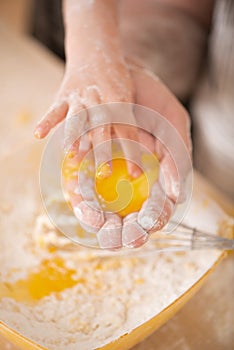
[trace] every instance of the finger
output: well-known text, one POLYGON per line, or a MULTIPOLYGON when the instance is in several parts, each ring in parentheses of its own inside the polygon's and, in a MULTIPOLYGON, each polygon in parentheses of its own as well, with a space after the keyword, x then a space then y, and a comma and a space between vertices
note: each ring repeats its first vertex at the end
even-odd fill
POLYGON ((85 156, 90 149, 90 144, 86 142, 87 134, 81 137, 80 146, 82 146, 82 151, 77 154, 73 157, 71 157, 68 155, 65 156, 62 166, 63 184, 63 188, 68 195, 70 203, 71 203, 72 207, 79 203, 83 200, 95 200, 95 196, 94 185, 92 178, 87 177, 83 170, 81 171, 82 166, 82 162, 85 156))
MULTIPOLYGON (((104 223, 105 222, 104 215, 99 206, 96 200, 94 188, 92 179, 87 177, 85 173, 79 170, 77 178, 77 173, 72 174, 72 177, 64 178, 64 188, 69 197, 69 200, 73 209, 75 215, 78 219, 81 226, 86 230, 93 233, 97 233, 104 223)), ((71 160, 74 161, 74 159, 71 160)))
POLYGON ((91 150, 91 144, 90 140, 89 135, 90 134, 86 133, 85 134, 81 136, 79 144, 79 152, 78 154, 81 159, 83 159, 86 154, 91 150))
POLYGON ((97 172, 98 177, 103 178, 108 177, 111 173, 111 161, 112 157, 111 140, 111 135, 110 118, 107 110, 105 105, 98 106, 101 102, 99 93, 97 89, 91 87, 85 91, 84 97, 86 101, 86 106, 92 108, 89 108, 89 114, 90 126, 92 127, 92 131, 90 133, 92 141, 94 155, 97 172))
POLYGON ((64 102, 57 103, 52 106, 36 127, 34 132, 34 136, 40 139, 45 137, 53 127, 54 127, 65 118, 68 110, 68 105, 66 101, 62 101, 64 102))
POLYGON ((73 208, 75 216, 77 217, 82 228, 83 228, 88 232, 93 233, 97 233, 105 223, 104 213, 103 212, 100 208, 97 202, 93 201, 82 201, 73 208))
POLYGON ((78 177, 74 173, 74 178, 64 179, 64 188, 66 192, 69 196, 69 200, 73 209, 75 215, 78 219, 81 226, 86 230, 93 233, 97 233, 104 223, 104 215, 99 206, 96 200, 96 196, 94 188, 93 180, 87 177, 84 171, 78 171, 78 177))
POLYGON ((134 127, 123 125, 117 125, 119 126, 114 126, 114 129, 116 134, 119 139, 126 161, 128 172, 133 178, 137 178, 138 177, 142 174, 141 165, 141 153, 139 149, 139 142, 137 134, 136 136, 136 131, 134 127))
POLYGON ((67 151, 64 153, 67 153, 68 158, 73 160, 73 162, 78 162, 80 163, 88 152, 91 150, 91 144, 88 133, 84 134, 77 140, 73 143, 71 147, 68 147, 67 151))
POLYGON ((164 156, 166 153, 166 149, 162 143, 159 139, 155 139, 155 153, 156 153, 159 160, 160 162, 161 160, 164 156))
POLYGON ((96 196, 95 186, 93 177, 88 177, 86 173, 83 171, 79 171, 78 176, 78 189, 79 193, 84 201, 97 201, 96 196))
POLYGON ((185 187, 184 189, 185 182, 183 177, 182 179, 182 174, 179 174, 179 172, 176 164, 172 157, 171 157, 168 152, 163 158, 160 163, 160 182, 167 196, 168 197, 175 203, 183 202, 184 201, 186 196, 185 193, 185 187))
POLYGON ((88 118, 87 116, 87 112, 83 107, 83 106, 79 104, 74 104, 76 105, 71 105, 67 114, 65 125, 64 136, 64 148, 65 152, 69 152, 69 151, 77 153, 78 151, 79 144, 80 140, 80 138, 84 133, 87 126, 87 122, 88 118))
POLYGON ((110 127, 105 126, 107 127, 102 127, 96 128, 92 130, 91 135, 93 147, 94 156, 95 160, 95 166, 97 170, 97 177, 100 179, 106 178, 110 176, 112 172, 112 143, 110 137, 111 132, 110 131, 110 127))
POLYGON ((70 178, 63 177, 62 185, 65 196, 70 203, 72 207, 72 208, 81 202, 83 199, 78 183, 77 175, 74 174, 74 177, 70 177, 70 178))
POLYGON ((124 219, 122 233, 122 245, 126 247, 136 248, 142 245, 147 241, 148 237, 148 233, 138 224, 137 219, 138 214, 136 213, 132 213, 125 217, 124 219))
POLYGON ((146 149, 149 152, 154 154, 155 152, 155 137, 144 130, 143 129, 139 129, 138 134, 139 132, 139 138, 141 145, 143 145, 146 149))
POLYGON ((185 184, 185 180, 190 170, 188 166, 190 164, 192 169, 192 163, 185 162, 183 156, 175 149, 173 149, 173 157, 169 150, 158 138, 155 142, 155 151, 157 154, 160 161, 160 182, 166 194, 173 202, 177 202, 179 203, 183 202, 186 198, 185 187, 184 189, 185 184))
MULTIPOLYGON (((63 169, 63 173, 62 190, 63 188, 65 199, 66 197, 69 203, 70 203, 72 208, 80 203, 83 199, 80 193, 80 191, 78 185, 77 175, 77 171, 75 171, 73 172, 73 176, 67 176, 67 172, 64 170, 63 169)), ((75 170, 75 168, 72 169, 75 170)))
POLYGON ((144 203, 140 211, 139 210, 137 221, 142 228, 149 232, 153 230, 160 230, 168 221, 172 213, 173 205, 171 201, 167 198, 162 188, 157 181, 153 186, 151 191, 150 196, 144 203))
POLYGON ((71 205, 72 209, 76 206, 80 204, 79 203, 82 201, 82 197, 79 195, 71 193, 69 199, 69 201, 71 205))
POLYGON ((167 198, 159 216, 155 222, 153 227, 147 231, 150 233, 161 230, 168 222, 170 219, 174 211, 175 206, 173 202, 168 198, 167 198))
POLYGON ((115 133, 120 140, 121 147, 125 156, 127 162, 127 166, 129 174, 134 178, 140 176, 142 172, 141 167, 141 151, 139 145, 139 139, 138 130, 136 127, 136 121, 133 113, 131 104, 124 104, 120 103, 118 108, 112 110, 113 120, 117 123, 113 126, 115 133), (121 125, 121 119, 125 121, 121 125))
POLYGON ((122 247, 122 225, 121 218, 116 214, 110 213, 106 213, 105 217, 106 221, 97 234, 97 238, 99 243, 100 248, 107 249, 112 249, 110 250, 118 249, 122 247))
POLYGON ((90 133, 93 147, 93 151, 95 160, 95 166, 97 170, 97 177, 102 178, 108 177, 111 173, 112 149, 111 135, 111 131, 110 118, 104 105, 89 109, 89 118, 92 129, 90 133))
POLYGON ((160 166, 159 181, 164 191, 169 198, 174 202, 178 201, 179 196, 180 186, 178 169, 177 168, 175 162, 172 158, 168 150, 159 139, 155 139, 155 151, 160 161, 160 166))
POLYGON ((137 125, 132 109, 132 104, 126 103, 115 103, 108 106, 108 108, 110 111, 111 119, 113 124, 113 129, 119 141, 127 162, 127 166, 129 174, 133 177, 137 177, 142 174, 141 167, 141 154, 139 145, 139 141, 137 125))

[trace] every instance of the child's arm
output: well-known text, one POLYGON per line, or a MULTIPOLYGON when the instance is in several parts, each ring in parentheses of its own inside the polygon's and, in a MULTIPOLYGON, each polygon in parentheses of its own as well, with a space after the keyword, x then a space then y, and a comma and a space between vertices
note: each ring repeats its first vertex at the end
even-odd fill
MULTIPOLYGON (((64 7, 65 39, 66 67, 64 77, 54 102, 49 110, 37 126, 35 132, 35 136, 39 138, 44 138, 50 131, 55 126, 65 118, 68 120, 73 117, 78 117, 76 125, 72 121, 66 123, 65 144, 65 149, 70 149, 75 133, 79 134, 83 131, 85 120, 80 119, 78 113, 82 110, 98 104, 113 102, 133 102, 133 86, 131 77, 125 62, 124 56, 120 41, 118 26, 118 1, 114 0, 64 0, 64 7)), ((94 148, 101 143, 111 139, 111 131, 109 126, 101 126, 92 131, 91 135, 94 148)), ((111 146, 105 152, 97 151, 95 155, 97 165, 109 160, 111 157, 111 146)), ((122 138, 132 138, 131 131, 127 128, 119 128, 119 133, 122 138)), ((100 114, 99 119, 99 125, 109 120, 109 115, 100 114)), ((87 115, 91 127, 96 125, 96 121, 95 116, 87 115)), ((133 164, 129 164, 129 171, 133 175, 139 171, 133 164)), ((124 153, 128 156, 128 150, 124 153)))

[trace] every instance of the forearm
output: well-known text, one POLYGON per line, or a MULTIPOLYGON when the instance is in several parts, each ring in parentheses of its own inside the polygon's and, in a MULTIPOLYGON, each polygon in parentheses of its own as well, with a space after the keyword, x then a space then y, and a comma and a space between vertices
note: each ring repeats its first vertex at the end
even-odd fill
POLYGON ((65 30, 65 47, 67 63, 73 63, 78 64, 84 62, 88 63, 94 60, 95 56, 104 52, 120 52, 120 45, 118 23, 118 2, 115 0, 96 0, 92 1, 86 0, 64 0, 63 6, 65 30))

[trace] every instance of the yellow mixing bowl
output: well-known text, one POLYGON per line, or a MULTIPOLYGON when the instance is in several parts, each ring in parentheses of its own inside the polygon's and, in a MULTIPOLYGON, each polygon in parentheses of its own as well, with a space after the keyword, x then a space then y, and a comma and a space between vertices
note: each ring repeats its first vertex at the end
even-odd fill
MULTIPOLYGON (((196 292, 226 254, 225 252, 219 254, 219 256, 213 266, 208 268, 206 273, 190 288, 186 292, 181 295, 163 310, 149 320, 127 334, 124 334, 119 338, 101 348, 103 350, 128 349, 142 340, 157 329, 175 314, 196 292)), ((22 165, 19 171, 18 166, 19 154, 4 159, 4 169, 2 170, 1 185, 2 198, 5 200, 9 199, 9 182, 6 182, 9 177, 9 173, 18 171, 18 175, 13 184, 13 188, 15 195, 20 195, 18 194, 25 190, 22 187, 24 182, 28 180, 32 182, 32 189, 34 183, 35 189, 34 187, 35 192, 31 193, 35 198, 31 202, 36 202, 39 208, 41 207, 39 189, 37 184, 38 166, 41 154, 42 146, 34 144, 22 150, 21 157, 22 165)), ((39 349, 43 349, 43 347, 39 346, 33 340, 27 339, 24 335, 20 334, 10 327, 2 321, 0 323, 0 334, 1 334, 12 343, 26 350, 39 349)), ((214 190, 212 190, 196 173, 195 180, 195 190, 200 187, 204 193, 208 187, 209 193, 217 197, 214 190)), ((222 200, 222 203, 233 212, 233 206, 231 209, 227 201, 222 200)), ((24 216, 20 218, 24 221, 24 216)))
MULTIPOLYGON (((124 334, 119 338, 117 340, 106 345, 103 347, 97 349, 99 350, 127 350, 140 342, 148 336, 154 332, 165 323, 179 311, 188 300, 198 291, 205 281, 211 272, 214 271, 217 266, 226 255, 225 251, 216 262, 211 269, 209 269, 205 275, 201 278, 187 291, 177 299, 161 312, 151 319, 133 330, 129 334, 124 334)), ((31 340, 25 337, 9 327, 2 322, 0 322, 0 334, 12 343, 19 347, 23 350, 51 350, 40 346, 31 340)))

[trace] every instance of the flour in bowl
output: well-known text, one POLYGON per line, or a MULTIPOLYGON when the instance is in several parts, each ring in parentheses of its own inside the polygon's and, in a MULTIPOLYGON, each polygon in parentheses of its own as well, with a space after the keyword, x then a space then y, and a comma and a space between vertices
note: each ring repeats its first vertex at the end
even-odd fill
MULTIPOLYGON (((5 323, 36 343, 52 350, 74 350, 79 349, 88 350, 100 347, 114 340, 131 331, 156 315, 173 302, 185 292, 207 272, 222 254, 217 251, 194 251, 183 253, 153 253, 145 257, 96 257, 94 251, 73 244, 55 230, 45 214, 39 212, 36 219, 25 228, 8 235, 0 234, 0 244, 5 247, 0 257, 0 318, 5 323), (55 287, 53 282, 48 282, 48 277, 59 280, 55 287), (14 285, 19 289, 14 291, 14 285)), ((207 198, 208 204, 204 209, 204 195, 194 195, 191 207, 186 216, 185 221, 204 229, 208 228, 211 233, 216 233, 220 221, 226 218, 222 211, 207 198)))

